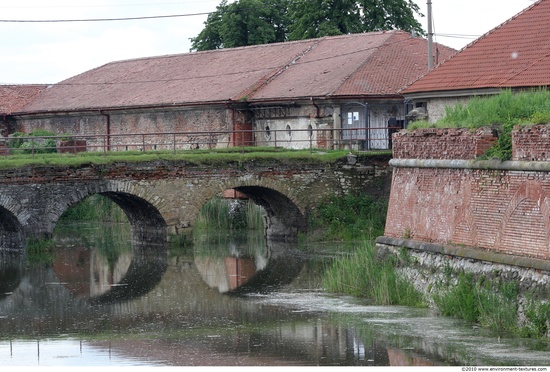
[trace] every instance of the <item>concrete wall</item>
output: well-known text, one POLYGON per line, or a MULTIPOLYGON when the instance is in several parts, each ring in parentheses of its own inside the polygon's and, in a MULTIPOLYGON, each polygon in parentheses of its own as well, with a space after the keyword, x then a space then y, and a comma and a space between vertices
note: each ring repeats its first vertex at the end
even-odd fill
POLYGON ((446 108, 452 108, 459 104, 465 105, 470 98, 471 100, 471 95, 466 97, 438 98, 431 98, 426 100, 428 116, 428 122, 433 123, 438 121, 446 116, 446 108))
POLYGON ((550 131, 548 126, 530 126, 514 131, 514 159, 508 162, 471 160, 492 142, 488 131, 472 133, 467 130, 423 130, 412 132, 402 132, 394 136, 394 159, 389 163, 394 167, 385 235, 390 238, 401 238, 444 245, 463 245, 502 254, 546 260, 550 259, 550 165, 547 161, 550 156, 550 144, 547 140, 550 131), (528 162, 523 159, 536 159, 538 162, 528 162))

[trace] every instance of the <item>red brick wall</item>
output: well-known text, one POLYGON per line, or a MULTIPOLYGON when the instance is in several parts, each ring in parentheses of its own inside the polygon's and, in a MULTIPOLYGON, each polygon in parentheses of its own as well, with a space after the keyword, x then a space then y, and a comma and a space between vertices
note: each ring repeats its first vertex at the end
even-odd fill
POLYGON ((393 134, 393 158, 399 158, 422 159, 474 159, 484 153, 492 144, 497 139, 492 134, 490 129, 480 129, 474 132, 468 129, 454 129, 425 128, 412 131, 403 131, 393 134))
MULTIPOLYGON (((411 239, 442 244, 453 244, 473 246, 503 253, 550 260, 550 172, 484 169, 399 168, 394 168, 385 236, 411 239)), ((453 134, 448 136, 437 135, 437 141, 430 141, 430 146, 419 144, 406 154, 401 150, 401 156, 409 158, 413 155, 420 159, 450 150, 457 142, 457 136, 453 134)), ((545 141, 548 128, 535 128, 521 134, 522 140, 513 143, 537 144, 524 153, 537 154, 550 153, 550 141, 545 141)), ((408 135, 394 136, 397 148, 406 148, 402 141, 407 141, 408 135)))
POLYGON ((550 161, 550 125, 533 125, 535 126, 516 127, 513 132, 512 157, 513 160, 526 161, 550 161))

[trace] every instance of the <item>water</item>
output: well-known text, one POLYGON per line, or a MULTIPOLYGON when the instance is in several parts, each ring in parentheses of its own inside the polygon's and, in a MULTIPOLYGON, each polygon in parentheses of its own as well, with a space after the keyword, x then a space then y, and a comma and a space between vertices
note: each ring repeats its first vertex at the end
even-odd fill
POLYGON ((372 306, 368 301, 324 293, 320 288, 320 278, 324 265, 346 248, 327 245, 303 248, 266 242, 260 237, 252 235, 239 238, 220 235, 197 237, 192 248, 171 248, 164 244, 140 244, 132 241, 127 225, 78 224, 58 228, 55 237, 56 247, 52 255, 40 257, 2 257, 0 269, 0 366, 207 366, 211 365, 244 366, 302 366, 481 365, 550 366, 550 344, 544 341, 500 338, 463 321, 435 316, 431 310, 400 307, 372 306))

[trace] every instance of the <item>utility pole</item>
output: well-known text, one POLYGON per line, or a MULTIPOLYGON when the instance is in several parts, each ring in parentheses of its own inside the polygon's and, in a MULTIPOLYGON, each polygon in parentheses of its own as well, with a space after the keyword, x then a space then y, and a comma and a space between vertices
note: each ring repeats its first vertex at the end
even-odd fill
POLYGON ((427 10, 428 32, 428 71, 430 71, 433 67, 433 50, 432 41, 433 37, 432 24, 432 10, 431 8, 432 4, 431 0, 427 0, 427 10))

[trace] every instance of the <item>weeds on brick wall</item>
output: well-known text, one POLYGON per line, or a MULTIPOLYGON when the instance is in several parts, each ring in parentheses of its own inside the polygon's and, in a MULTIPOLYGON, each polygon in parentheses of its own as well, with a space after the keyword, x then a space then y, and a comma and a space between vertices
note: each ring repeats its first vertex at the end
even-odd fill
POLYGON ((498 141, 485 154, 484 158, 497 158, 508 161, 511 157, 511 133, 514 125, 531 124, 545 124, 550 123, 550 91, 543 89, 534 89, 513 94, 511 90, 506 90, 498 95, 483 97, 475 97, 471 99, 464 105, 460 104, 454 107, 446 107, 446 116, 435 123, 421 122, 413 123, 407 128, 411 130, 426 127, 451 128, 469 128, 473 129, 491 126, 497 124, 501 126, 498 141))
POLYGON ((412 284, 401 278, 396 270, 397 262, 390 257, 383 258, 376 255, 376 249, 373 242, 364 242, 352 256, 336 260, 328 267, 323 276, 322 285, 327 291, 367 298, 377 305, 425 306, 422 295, 414 288, 412 284))
POLYGON ((433 295, 434 302, 442 315, 464 319, 471 322, 479 323, 482 327, 490 329, 499 334, 517 334, 518 308, 518 284, 514 282, 497 283, 482 277, 476 280, 472 274, 459 273, 456 285, 449 284, 446 288, 440 288, 439 293, 433 295))
POLYGON ((311 214, 309 224, 312 230, 321 231, 319 238, 323 240, 334 240, 352 241, 373 240, 384 233, 387 210, 387 200, 380 199, 376 199, 368 195, 355 195, 350 194, 342 196, 326 198, 311 214))

